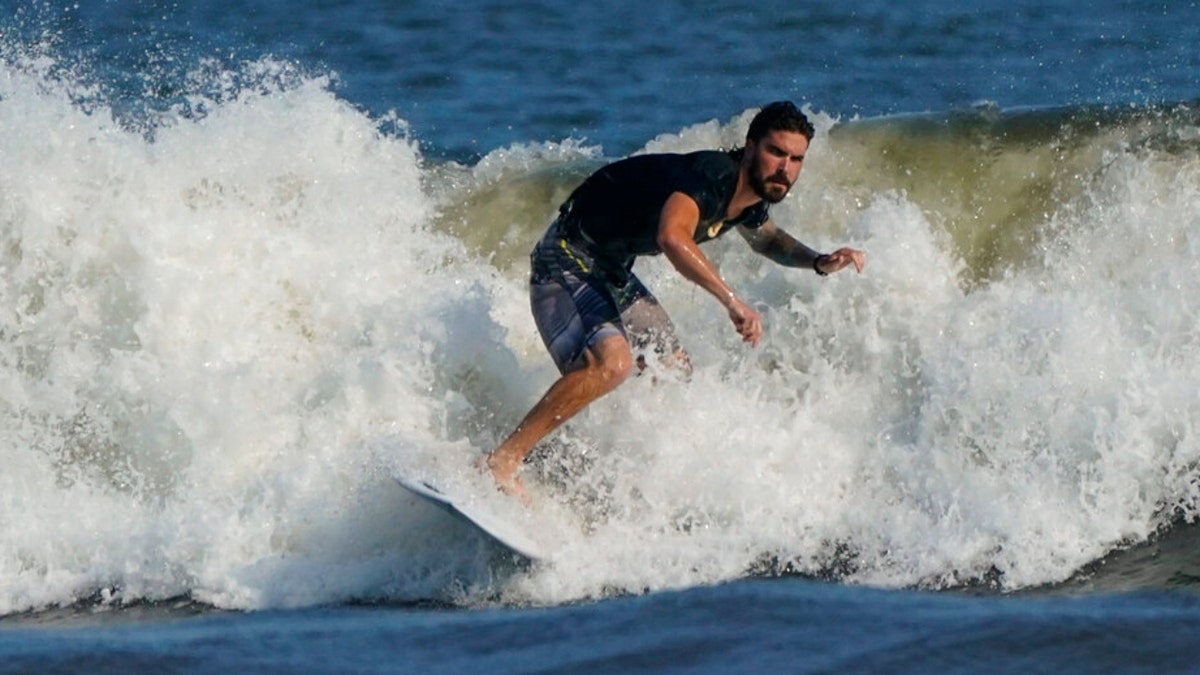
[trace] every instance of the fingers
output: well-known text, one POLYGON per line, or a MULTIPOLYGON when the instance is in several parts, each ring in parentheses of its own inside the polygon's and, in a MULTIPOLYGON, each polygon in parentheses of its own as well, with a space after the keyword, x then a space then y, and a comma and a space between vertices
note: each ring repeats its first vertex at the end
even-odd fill
POLYGON ((856 269, 856 272, 861 273, 865 266, 865 254, 860 251, 854 250, 850 250, 853 263, 856 269))
POLYGON ((746 325, 742 327, 739 327, 738 331, 744 342, 750 343, 751 347, 757 347, 758 344, 761 338, 761 327, 751 327, 746 325))
POLYGON ((738 327, 738 331, 744 342, 750 343, 752 347, 757 347, 761 337, 762 331, 761 322, 757 320, 748 320, 738 327))
POLYGON ((761 317, 758 312, 739 301, 736 305, 730 308, 730 317, 737 331, 744 341, 750 343, 752 347, 756 347, 761 339, 762 331, 761 317))
POLYGON ((861 273, 865 266, 865 254, 861 251, 845 247, 835 251, 828 255, 826 268, 829 273, 839 271, 849 265, 853 264, 857 272, 861 273))

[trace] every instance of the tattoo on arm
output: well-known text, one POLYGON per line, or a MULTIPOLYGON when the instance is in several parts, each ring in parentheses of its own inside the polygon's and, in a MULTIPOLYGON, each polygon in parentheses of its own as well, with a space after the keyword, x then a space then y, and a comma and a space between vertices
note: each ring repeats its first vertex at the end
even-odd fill
POLYGON ((794 267, 812 268, 815 261, 822 254, 781 231, 778 235, 769 242, 762 253, 775 262, 782 265, 794 267))
POLYGON ((742 229, 742 234, 756 252, 781 265, 798 268, 809 268, 821 273, 816 266, 818 259, 824 257, 821 253, 809 247, 768 221, 757 230, 742 229))

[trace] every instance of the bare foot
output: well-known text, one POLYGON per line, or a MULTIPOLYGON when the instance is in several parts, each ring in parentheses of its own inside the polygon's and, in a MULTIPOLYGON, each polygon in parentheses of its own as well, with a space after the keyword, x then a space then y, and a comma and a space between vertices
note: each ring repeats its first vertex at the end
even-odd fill
POLYGON ((527 508, 533 506, 533 501, 531 496, 525 487, 522 480, 519 476, 512 475, 507 482, 502 482, 497 478, 498 489, 503 493, 516 498, 527 508))
POLYGON ((476 467, 482 471, 490 472, 498 490, 504 494, 518 498, 525 507, 532 507, 532 499, 522 480, 517 474, 517 467, 509 468, 494 462, 492 455, 484 455, 475 462, 476 467))

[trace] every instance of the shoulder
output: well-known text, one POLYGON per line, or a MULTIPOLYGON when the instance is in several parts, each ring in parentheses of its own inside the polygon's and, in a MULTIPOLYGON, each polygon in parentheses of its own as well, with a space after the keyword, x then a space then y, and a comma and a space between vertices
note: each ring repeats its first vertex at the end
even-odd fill
POLYGON ((739 163, 732 153, 718 150, 703 150, 680 156, 686 165, 693 170, 710 177, 723 179, 731 177, 736 178, 739 168, 739 163))
POLYGON ((652 153, 629 156, 612 162, 600 169, 597 173, 664 172, 675 174, 693 173, 713 177, 721 177, 736 176, 739 166, 737 159, 729 152, 714 150, 703 150, 687 153, 652 153))
POLYGON ((738 180, 739 164, 727 152, 706 150, 677 156, 677 160, 671 173, 679 189, 688 193, 705 192, 720 202, 727 201, 732 195, 738 180))

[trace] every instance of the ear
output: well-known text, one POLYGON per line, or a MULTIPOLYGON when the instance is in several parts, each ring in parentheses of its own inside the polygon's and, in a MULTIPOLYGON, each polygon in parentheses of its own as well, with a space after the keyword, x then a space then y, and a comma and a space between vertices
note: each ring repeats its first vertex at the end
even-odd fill
POLYGON ((742 163, 748 165, 752 163, 757 150, 755 142, 747 136, 745 140, 743 153, 742 154, 742 163))

